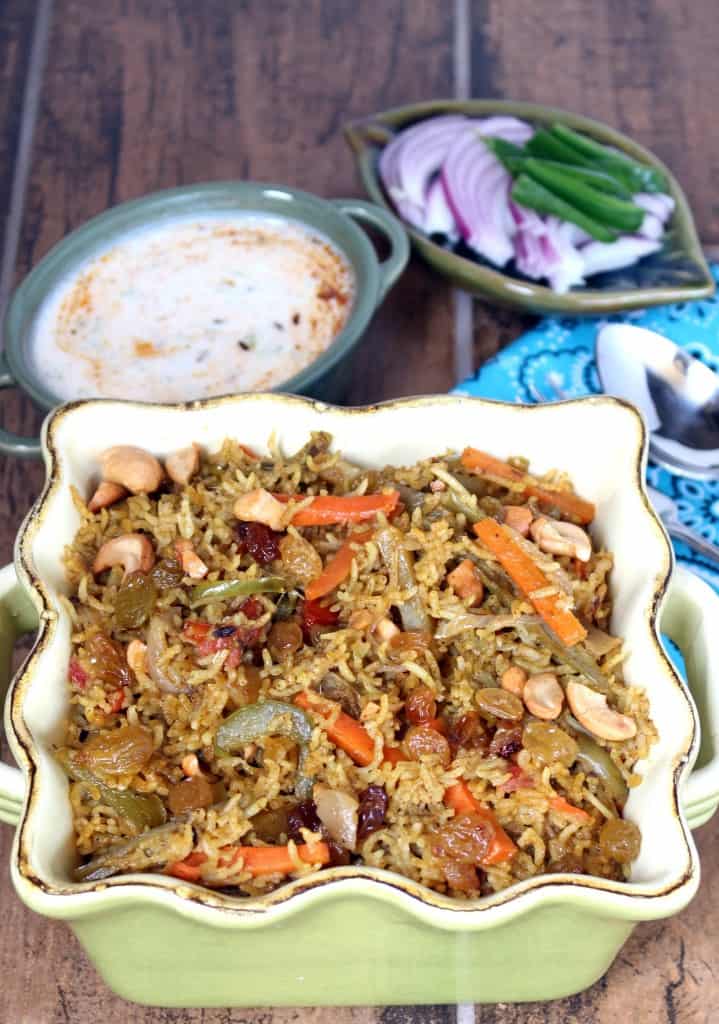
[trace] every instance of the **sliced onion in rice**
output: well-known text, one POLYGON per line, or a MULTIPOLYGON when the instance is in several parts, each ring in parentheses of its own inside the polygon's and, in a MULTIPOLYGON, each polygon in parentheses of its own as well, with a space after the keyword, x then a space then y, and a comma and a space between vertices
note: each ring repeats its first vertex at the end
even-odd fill
POLYGON ((468 613, 456 615, 453 619, 442 622, 437 629, 435 635, 436 639, 447 639, 457 635, 462 632, 471 629, 479 629, 495 631, 507 628, 512 628, 521 625, 537 625, 541 621, 539 616, 529 615, 512 616, 508 614, 492 615, 480 615, 468 613))
POLYGON ((161 661, 167 649, 166 638, 166 633, 169 627, 167 619, 160 615, 153 615, 149 622, 146 637, 148 674, 163 692, 178 694, 186 690, 168 670, 161 666, 161 661))
POLYGON ((347 850, 352 850, 356 847, 359 803, 354 796, 346 792, 328 787, 321 784, 316 784, 313 789, 313 797, 317 810, 317 814, 331 838, 347 850))

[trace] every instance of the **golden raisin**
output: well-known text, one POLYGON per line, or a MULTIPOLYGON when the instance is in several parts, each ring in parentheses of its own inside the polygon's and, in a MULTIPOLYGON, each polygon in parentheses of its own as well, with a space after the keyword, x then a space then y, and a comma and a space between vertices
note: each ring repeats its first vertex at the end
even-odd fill
POLYGON ((517 721, 523 717, 524 709, 522 702, 517 696, 507 690, 496 687, 487 687, 476 690, 475 701, 482 715, 504 720, 517 721))
POLYGON ((433 692, 426 685, 422 684, 412 690, 405 703, 405 715, 409 723, 417 725, 427 722, 436 717, 437 707, 433 692))
POLYGON ((411 760, 419 760, 424 756, 437 754, 443 767, 448 767, 451 761, 451 753, 449 744, 446 738, 434 728, 424 725, 419 725, 408 728, 403 741, 403 748, 411 760))

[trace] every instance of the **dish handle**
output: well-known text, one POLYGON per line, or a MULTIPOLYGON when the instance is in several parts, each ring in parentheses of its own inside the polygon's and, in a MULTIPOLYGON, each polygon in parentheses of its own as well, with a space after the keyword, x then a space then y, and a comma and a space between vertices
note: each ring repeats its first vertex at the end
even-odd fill
MULTIPOLYGON (((18 581, 14 566, 10 564, 0 570, 0 709, 3 703, 12 672, 12 660, 14 645, 19 637, 38 628, 38 616, 24 589, 18 581)), ((21 769, 0 762, 0 821, 15 825, 19 821, 25 794, 25 781, 21 769)))
POLYGON ((332 204, 338 208, 341 212, 364 225, 368 225, 377 229, 388 241, 390 249, 387 259, 379 262, 380 281, 376 304, 379 305, 407 265, 410 253, 408 237, 399 220, 377 205, 359 199, 331 199, 332 204))
POLYGON ((685 662, 689 688, 696 704, 701 730, 701 744, 695 767, 684 783, 680 796, 683 810, 690 828, 696 828, 705 823, 715 812, 719 803, 719 664, 711 648, 719 634, 719 596, 698 576, 680 566, 676 566, 660 621, 661 630, 679 647, 685 662))
MULTIPOLYGON (((17 435, 0 427, 0 453, 21 458, 37 458, 41 456, 41 441, 37 438, 25 437, 17 435)), ((16 388, 18 385, 11 373, 7 364, 4 353, 0 352, 0 390, 16 388)))

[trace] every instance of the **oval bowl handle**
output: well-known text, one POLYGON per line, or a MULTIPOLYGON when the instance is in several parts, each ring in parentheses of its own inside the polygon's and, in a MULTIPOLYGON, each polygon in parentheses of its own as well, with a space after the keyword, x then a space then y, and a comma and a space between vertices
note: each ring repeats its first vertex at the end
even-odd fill
POLYGON ((408 237, 399 220, 377 205, 360 199, 349 198, 330 200, 340 211, 355 220, 374 227, 384 235, 390 246, 390 253, 386 260, 379 262, 380 282, 376 304, 378 306, 405 268, 409 259, 410 251, 408 237))
MULTIPOLYGON (((41 458, 41 443, 39 438, 25 437, 13 433, 0 426, 0 453, 21 458, 41 458)), ((18 386, 9 369, 4 353, 0 352, 0 390, 14 388, 18 386)))
MULTIPOLYGON (((38 628, 38 616, 27 595, 17 578, 13 564, 0 569, 0 707, 4 699, 11 678, 13 649, 18 637, 38 628)), ((19 821, 25 794, 25 779, 20 769, 0 762, 0 821, 15 825, 19 821)))
POLYGON ((685 661, 689 688, 696 704, 701 728, 701 742, 696 766, 685 782, 681 794, 682 809, 691 828, 697 828, 711 818, 719 804, 719 663, 712 648, 719 634, 719 596, 697 575, 680 566, 676 566, 661 618, 660 627, 679 648, 685 661))

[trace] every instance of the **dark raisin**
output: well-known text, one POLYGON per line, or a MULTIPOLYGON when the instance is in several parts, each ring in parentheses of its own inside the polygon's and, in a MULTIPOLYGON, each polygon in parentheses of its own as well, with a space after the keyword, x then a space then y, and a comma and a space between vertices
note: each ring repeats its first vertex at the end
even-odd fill
POLYGON ((248 522, 239 522, 236 526, 236 532, 238 539, 238 546, 241 553, 247 553, 259 564, 266 565, 280 557, 279 541, 282 535, 262 523, 248 522))
POLYGON ((288 838, 300 843, 304 842, 300 829, 304 828, 314 832, 322 832, 322 824, 317 814, 316 806, 313 800, 307 800, 298 804, 287 813, 288 838))
POLYGON ((518 752, 522 747, 522 731, 521 726, 510 724, 500 724, 497 728, 490 744, 489 751, 490 755, 497 755, 505 759, 509 759, 513 754, 518 752))
POLYGON ((287 816, 287 837, 298 843, 304 842, 300 829, 304 828, 316 833, 321 833, 329 849, 330 855, 330 865, 335 866, 343 866, 350 862, 350 853, 328 835, 317 814, 316 806, 313 800, 305 800, 288 811, 287 816))
POLYGON ((212 635, 216 638, 224 638, 233 636, 237 631, 237 627, 230 625, 226 625, 215 628, 212 635))
POLYGON ((325 834, 325 841, 329 849, 331 866, 344 866, 350 864, 350 852, 325 834))
POLYGON ((447 737, 453 757, 455 757, 460 749, 474 749, 486 751, 488 746, 488 742, 478 713, 474 711, 469 711, 451 723, 448 729, 447 737))
POLYGON ((371 784, 360 794, 359 801, 357 838, 359 843, 382 827, 384 823, 389 801, 383 786, 371 784))

